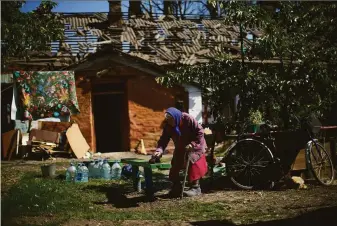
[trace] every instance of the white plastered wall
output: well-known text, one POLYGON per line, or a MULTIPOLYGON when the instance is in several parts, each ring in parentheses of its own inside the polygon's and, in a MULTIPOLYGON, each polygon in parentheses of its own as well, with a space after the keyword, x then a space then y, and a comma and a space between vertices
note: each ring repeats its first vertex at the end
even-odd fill
POLYGON ((197 87, 192 85, 184 84, 184 87, 188 93, 189 100, 189 104, 188 113, 194 117, 201 125, 202 122, 202 112, 203 108, 202 101, 202 91, 197 87))

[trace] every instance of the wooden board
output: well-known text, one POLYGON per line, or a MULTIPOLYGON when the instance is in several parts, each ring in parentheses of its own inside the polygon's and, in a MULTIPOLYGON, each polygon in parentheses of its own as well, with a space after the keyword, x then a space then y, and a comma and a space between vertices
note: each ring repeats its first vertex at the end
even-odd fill
POLYGON ((301 149, 298 154, 291 169, 294 170, 305 170, 306 168, 306 162, 305 153, 305 149, 301 149))
POLYGON ((46 121, 42 122, 38 122, 41 123, 41 130, 46 130, 60 133, 68 129, 71 125, 71 123, 69 122, 49 122, 46 121))
POLYGON ((82 158, 85 156, 86 152, 90 150, 90 147, 83 136, 79 128, 78 124, 75 124, 75 123, 67 130, 66 134, 68 141, 72 150, 76 156, 78 158, 82 158))
POLYGON ((2 153, 4 158, 7 158, 14 150, 16 146, 17 130, 12 130, 2 134, 2 141, 1 139, 2 147, 2 153))

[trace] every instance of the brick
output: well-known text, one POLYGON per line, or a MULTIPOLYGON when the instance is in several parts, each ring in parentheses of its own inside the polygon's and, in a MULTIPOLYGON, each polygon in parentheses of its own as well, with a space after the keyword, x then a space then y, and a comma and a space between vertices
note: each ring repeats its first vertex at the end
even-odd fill
POLYGON ((160 125, 164 117, 164 113, 166 109, 175 105, 175 94, 182 92, 187 100, 187 93, 181 88, 172 88, 170 89, 157 84, 153 78, 147 77, 148 78, 130 80, 128 83, 129 111, 129 116, 137 126, 137 130, 132 125, 130 129, 130 133, 131 149, 135 147, 132 145, 137 145, 136 140, 143 139, 146 144, 146 148, 155 148, 162 132, 160 125), (137 133, 140 130, 142 134, 137 133))
POLYGON ((79 125, 80 130, 87 142, 91 148, 91 150, 94 150, 95 148, 92 143, 92 139, 91 122, 92 124, 91 117, 92 112, 91 103, 91 92, 84 92, 82 88, 78 86, 77 86, 76 90, 78 103, 79 104, 80 112, 79 114, 71 116, 71 120, 75 120, 79 125))
MULTIPOLYGON (((146 140, 146 148, 153 149, 155 148, 162 132, 160 125, 164 117, 164 113, 166 109, 175 105, 175 94, 182 94, 187 105, 188 96, 182 87, 174 88, 167 88, 157 84, 153 77, 147 77, 141 79, 139 78, 128 80, 127 89, 129 118, 130 122, 130 131, 129 133, 130 149, 134 149, 140 139, 146 140)), ((78 123, 82 133, 92 150, 95 151, 95 145, 92 128, 92 107, 90 85, 86 85, 89 87, 83 87, 77 85, 76 91, 81 114, 71 116, 71 119, 76 121, 78 123)), ((171 142, 170 146, 174 146, 171 142)))

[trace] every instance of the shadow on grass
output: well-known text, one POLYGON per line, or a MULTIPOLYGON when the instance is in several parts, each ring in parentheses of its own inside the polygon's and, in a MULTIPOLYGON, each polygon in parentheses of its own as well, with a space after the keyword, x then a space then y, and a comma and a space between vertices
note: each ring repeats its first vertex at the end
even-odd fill
POLYGON ((124 183, 126 184, 113 184, 108 186, 96 185, 91 186, 87 186, 86 189, 92 189, 98 192, 104 193, 106 197, 106 200, 102 202, 94 202, 94 204, 103 205, 112 205, 116 208, 126 208, 139 207, 139 203, 144 203, 153 202, 157 200, 157 198, 156 197, 147 195, 143 192, 140 194, 136 194, 132 185, 132 181, 128 181, 124 183), (131 198, 126 195, 130 195, 131 193, 131 198), (134 196, 132 195, 135 194, 134 196))
POLYGON ((124 184, 122 185, 115 185, 110 186, 94 185, 88 186, 84 189, 91 189, 96 191, 97 192, 103 193, 107 196, 105 201, 95 202, 92 203, 99 205, 106 205, 110 204, 117 208, 126 208, 137 207, 139 206, 138 202, 146 201, 144 197, 136 197, 139 199, 131 199, 126 196, 126 195, 130 190, 129 186, 124 184))
POLYGON ((95 190, 97 192, 104 193, 107 199, 103 202, 94 202, 94 204, 103 205, 112 205, 116 208, 127 208, 138 207, 140 203, 144 203, 153 202, 159 199, 171 199, 167 194, 163 194, 162 195, 163 191, 167 191, 171 188, 171 183, 168 179, 168 176, 160 172, 153 172, 153 187, 154 193, 160 192, 162 194, 152 195, 146 194, 144 190, 145 184, 142 180, 142 192, 138 193, 133 186, 133 182, 131 179, 125 180, 120 183, 112 183, 108 185, 88 185, 85 189, 95 190))
MULTIPOLYGON (((337 226, 337 220, 336 216, 337 210, 337 206, 333 207, 323 208, 313 211, 309 212, 299 216, 292 218, 262 222, 255 223, 247 225, 252 226, 298 226, 302 225, 309 226, 316 226, 320 225, 329 226, 337 226)), ((196 226, 206 226, 210 225, 215 226, 233 226, 237 224, 226 221, 212 220, 206 221, 192 222, 189 224, 196 226)))
POLYGON ((210 177, 203 178, 200 182, 201 190, 202 188, 203 193, 213 193, 219 191, 234 190, 238 190, 238 189, 232 182, 229 177, 222 176, 220 177, 214 177, 213 179, 210 177))
POLYGON ((66 179, 65 173, 62 171, 57 171, 53 177, 49 177, 49 176, 46 177, 42 175, 43 174, 39 172, 38 174, 35 174, 31 177, 38 179, 52 180, 65 181, 66 179))
MULTIPOLYGON (((114 183, 107 185, 88 185, 85 189, 95 190, 97 192, 104 193, 106 197, 106 200, 102 202, 94 202, 94 204, 103 205, 111 205, 116 208, 126 208, 139 207, 139 203, 144 203, 153 202, 157 200, 173 199, 167 194, 171 186, 171 182, 168 180, 168 176, 159 172, 153 172, 153 186, 155 194, 154 196, 148 195, 143 190, 141 193, 137 193, 133 187, 133 183, 131 179, 124 181, 120 184, 114 183)), ((203 179, 201 183, 202 189, 204 193, 209 193, 224 190, 231 190, 234 188, 231 183, 229 179, 225 177, 216 178, 212 181, 208 178, 203 179)), ((142 186, 144 189, 144 182, 142 186)))

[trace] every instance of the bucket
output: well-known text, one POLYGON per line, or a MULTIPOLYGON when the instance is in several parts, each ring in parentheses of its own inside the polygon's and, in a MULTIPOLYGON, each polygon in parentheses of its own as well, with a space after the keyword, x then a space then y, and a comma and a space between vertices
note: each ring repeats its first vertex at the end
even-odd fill
POLYGON ((56 167, 56 165, 54 164, 50 164, 48 165, 43 165, 41 166, 42 176, 44 177, 48 177, 52 178, 55 177, 56 167))

